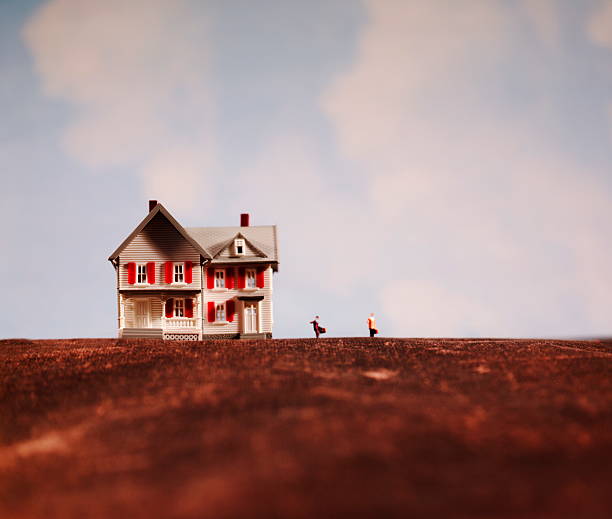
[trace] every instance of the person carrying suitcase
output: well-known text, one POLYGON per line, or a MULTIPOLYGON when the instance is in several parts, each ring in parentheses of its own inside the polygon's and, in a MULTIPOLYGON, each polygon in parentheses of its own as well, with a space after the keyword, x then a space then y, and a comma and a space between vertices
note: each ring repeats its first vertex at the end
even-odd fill
POLYGON ((309 323, 313 324, 313 328, 315 333, 316 338, 318 339, 320 334, 325 333, 326 333, 326 329, 325 328, 320 326, 318 321, 319 317, 320 316, 315 316, 314 320, 309 323))
POLYGON ((369 331, 369 335, 371 339, 372 338, 377 334, 378 334, 378 330, 376 327, 376 320, 374 314, 375 313, 371 313, 367 320, 368 327, 369 331))

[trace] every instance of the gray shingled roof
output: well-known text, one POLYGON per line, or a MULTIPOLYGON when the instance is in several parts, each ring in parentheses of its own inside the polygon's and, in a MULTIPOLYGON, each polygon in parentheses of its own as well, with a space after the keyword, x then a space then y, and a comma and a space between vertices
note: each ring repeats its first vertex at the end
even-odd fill
MULTIPOLYGON (((250 245, 262 253, 261 259, 267 261, 278 262, 278 254, 276 234, 276 226, 252 226, 246 227, 234 226, 232 227, 209 227, 185 228, 186 232, 204 249, 214 258, 227 246, 231 244, 233 240, 237 235, 241 234, 250 245)), ((239 258, 222 258, 223 263, 253 262, 253 257, 239 258)))

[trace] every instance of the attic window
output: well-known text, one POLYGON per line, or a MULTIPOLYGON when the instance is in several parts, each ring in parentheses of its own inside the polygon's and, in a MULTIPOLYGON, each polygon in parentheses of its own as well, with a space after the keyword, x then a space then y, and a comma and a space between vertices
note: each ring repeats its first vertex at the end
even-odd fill
POLYGON ((245 243, 244 239, 235 239, 234 242, 234 251, 235 255, 244 255, 245 251, 245 243))

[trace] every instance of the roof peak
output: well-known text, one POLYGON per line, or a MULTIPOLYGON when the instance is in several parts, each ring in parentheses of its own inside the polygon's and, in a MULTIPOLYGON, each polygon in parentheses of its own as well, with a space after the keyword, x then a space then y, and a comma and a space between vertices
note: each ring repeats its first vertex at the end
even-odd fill
POLYGON ((139 233, 143 230, 156 215, 160 214, 167 219, 172 226, 204 257, 208 259, 212 258, 209 252, 198 243, 168 211, 162 204, 157 202, 151 209, 147 215, 133 231, 109 257, 109 261, 114 261, 125 248, 134 238, 139 233))

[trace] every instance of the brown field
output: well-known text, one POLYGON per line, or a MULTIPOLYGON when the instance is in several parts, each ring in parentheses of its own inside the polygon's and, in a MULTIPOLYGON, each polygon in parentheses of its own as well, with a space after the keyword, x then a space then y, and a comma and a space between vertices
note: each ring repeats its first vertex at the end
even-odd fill
POLYGON ((380 338, 169 343, 141 340, 0 341, 0 518, 12 518, 295 518, 581 518, 612 518, 612 345, 600 342, 525 340, 384 339, 380 338))

